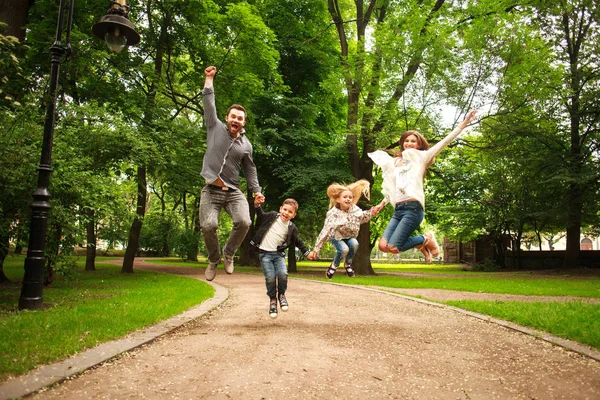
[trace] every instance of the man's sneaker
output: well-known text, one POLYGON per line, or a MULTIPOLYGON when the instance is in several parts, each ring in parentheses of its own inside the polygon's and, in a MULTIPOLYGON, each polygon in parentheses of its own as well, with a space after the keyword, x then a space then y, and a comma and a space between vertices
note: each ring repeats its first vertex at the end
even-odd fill
POLYGON ((284 294, 280 294, 279 297, 279 301, 281 310, 285 312, 286 311, 288 311, 288 303, 284 294))
POLYGON ((277 304, 276 299, 274 299, 270 301, 269 314, 270 318, 277 318, 278 314, 277 308, 277 304))
POLYGON ((227 274, 232 274, 234 271, 234 263, 233 256, 230 257, 225 255, 224 251, 223 253, 224 269, 227 274))
POLYGON ((215 278, 217 271, 217 265, 219 264, 210 262, 209 263, 205 271, 205 277, 207 281, 211 281, 215 278))

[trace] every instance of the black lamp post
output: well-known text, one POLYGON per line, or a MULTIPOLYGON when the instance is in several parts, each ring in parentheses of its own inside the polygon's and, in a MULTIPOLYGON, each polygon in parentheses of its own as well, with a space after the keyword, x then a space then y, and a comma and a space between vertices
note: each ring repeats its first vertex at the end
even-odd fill
MULTIPOLYGON (((56 110, 58 81, 61 61, 64 54, 70 51, 70 36, 73 16, 74 0, 60 0, 55 43, 49 48, 52 56, 49 88, 44 100, 47 105, 43 136, 37 188, 33 195, 31 223, 27 256, 24 263, 24 278, 19 303, 19 309, 42 309, 42 298, 44 278, 46 236, 48 215, 51 208, 49 187, 51 168, 52 149, 56 110), (65 28, 65 13, 67 19, 65 28)), ((125 0, 111 1, 108 12, 93 28, 93 32, 103 40, 112 40, 109 46, 115 53, 121 50, 127 45, 136 45, 141 38, 127 18, 129 8, 125 0)))

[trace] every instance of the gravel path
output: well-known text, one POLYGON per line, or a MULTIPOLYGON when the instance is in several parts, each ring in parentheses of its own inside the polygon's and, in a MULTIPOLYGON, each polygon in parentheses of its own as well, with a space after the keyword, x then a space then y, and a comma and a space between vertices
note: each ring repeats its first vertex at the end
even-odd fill
MULTIPOLYGON (((220 268, 215 282, 229 289, 230 297, 218 309, 144 346, 35 396, 34 399, 202 399, 478 399, 600 399, 600 362, 524 334, 444 308, 415 302, 394 294, 295 279, 290 280, 287 296, 291 309, 273 320, 268 317, 268 300, 262 276, 238 273, 228 276, 220 268)), ((161 270, 181 273, 203 279, 204 269, 156 267, 161 270)))

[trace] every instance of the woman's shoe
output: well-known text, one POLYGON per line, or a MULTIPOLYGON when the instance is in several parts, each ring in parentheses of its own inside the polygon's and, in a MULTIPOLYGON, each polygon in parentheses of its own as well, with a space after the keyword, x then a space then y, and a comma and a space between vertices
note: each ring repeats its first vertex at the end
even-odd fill
POLYGON ((439 254, 439 246, 436 240, 435 236, 433 232, 429 232, 423 235, 426 239, 423 245, 428 249, 432 257, 438 258, 439 254))
POLYGON ((424 256, 427 263, 427 264, 431 264, 431 255, 429 250, 424 243, 424 244, 413 247, 415 248, 420 251, 421 251, 424 256))

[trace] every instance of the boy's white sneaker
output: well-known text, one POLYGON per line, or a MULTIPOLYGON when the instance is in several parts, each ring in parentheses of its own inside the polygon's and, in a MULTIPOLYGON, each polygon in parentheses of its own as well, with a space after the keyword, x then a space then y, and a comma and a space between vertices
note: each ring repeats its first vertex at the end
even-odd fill
POLYGON ((284 294, 280 294, 279 297, 279 301, 281 310, 285 312, 286 310, 287 312, 289 308, 287 300, 284 294))

